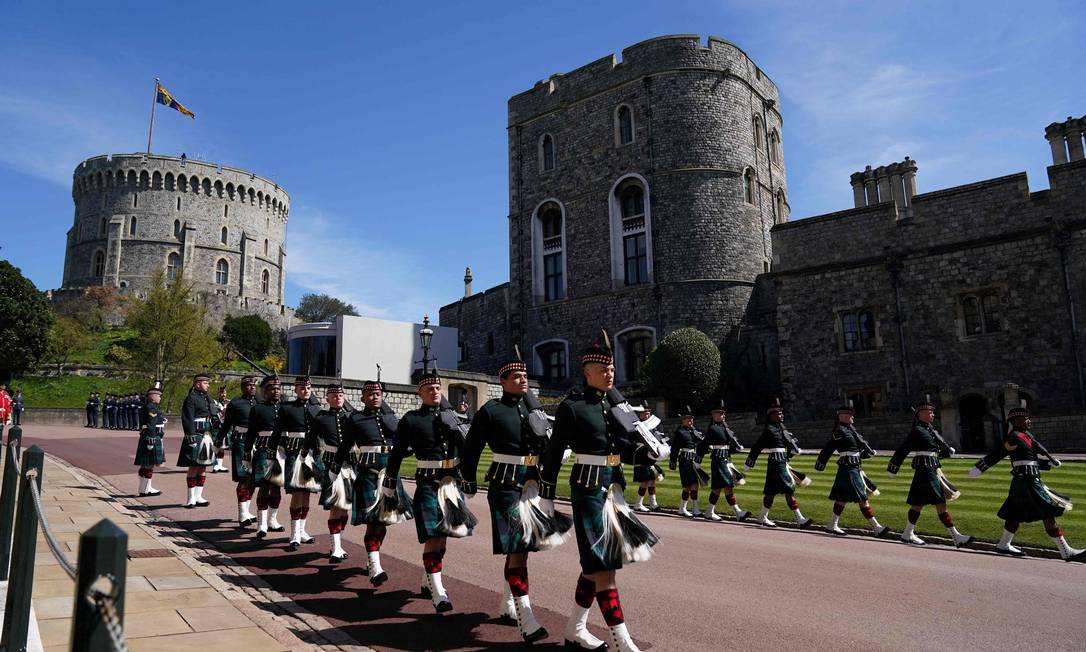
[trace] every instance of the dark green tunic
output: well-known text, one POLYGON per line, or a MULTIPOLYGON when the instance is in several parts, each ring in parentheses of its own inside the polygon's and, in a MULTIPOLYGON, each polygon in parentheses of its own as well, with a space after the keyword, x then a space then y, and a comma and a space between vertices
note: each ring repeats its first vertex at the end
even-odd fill
POLYGON ((165 460, 163 441, 166 419, 159 406, 148 401, 141 411, 141 427, 135 460, 135 465, 143 467, 151 467, 163 465, 165 460))
POLYGON ((1012 478, 1007 497, 997 514, 1000 519, 1016 523, 1029 522, 1056 518, 1063 515, 1065 508, 1049 488, 1041 482, 1040 472, 1049 468, 1048 460, 1039 460, 1034 445, 1036 441, 1031 432, 1012 430, 1005 435, 1001 446, 974 465, 983 472, 1006 457, 1010 458, 1012 478))
POLYGON ((821 451, 814 467, 820 471, 824 469, 831 455, 835 452, 839 454, 836 476, 828 497, 835 502, 847 503, 851 502, 862 503, 868 500, 867 487, 862 474, 861 459, 871 458, 870 447, 853 425, 837 423, 829 439, 821 451))
MULTIPOLYGON (((380 492, 379 477, 386 468, 398 425, 398 417, 389 408, 379 411, 366 408, 351 413, 346 428, 343 457, 350 460, 355 473, 351 519, 353 525, 381 524, 379 505, 380 492), (361 452, 358 447, 381 447, 381 452, 361 452)), ((404 506, 411 502, 400 479, 396 484, 396 490, 400 497, 399 503, 404 506)), ((414 516, 410 507, 403 515, 409 519, 414 516)))
POLYGON ((731 452, 744 450, 735 434, 724 422, 714 423, 710 424, 702 441, 698 443, 697 451, 699 455, 710 455, 710 467, 711 489, 715 491, 725 488, 734 488, 738 480, 733 473, 731 467, 731 452))
POLYGON ((181 419, 184 436, 179 451, 177 466, 187 467, 212 465, 214 460, 202 465, 197 462, 199 447, 204 435, 213 433, 214 429, 213 418, 217 421, 217 416, 211 402, 210 396, 206 393, 191 390, 183 402, 181 413, 181 419))
POLYGON ((314 438, 311 427, 312 418, 320 409, 319 400, 312 396, 305 402, 298 398, 282 403, 277 422, 275 436, 271 442, 272 449, 283 453, 285 473, 284 490, 289 493, 309 491, 293 485, 291 477, 295 462, 300 455, 304 455, 307 451, 312 453, 316 469, 320 478, 324 473, 321 467, 321 454, 319 442, 314 438))
POLYGON ((245 446, 245 432, 248 427, 248 418, 253 406, 257 401, 255 395, 241 395, 231 400, 226 406, 216 445, 220 447, 230 445, 232 459, 231 470, 232 479, 236 482, 243 482, 249 480, 251 475, 251 456, 245 446))
POLYGON ((759 455, 765 449, 767 453, 767 470, 763 493, 767 496, 774 496, 778 494, 794 494, 796 490, 795 480, 788 467, 788 460, 792 457, 796 447, 795 440, 791 433, 781 424, 767 423, 759 438, 751 448, 746 463, 747 468, 753 468, 759 455))
POLYGON ((696 488, 705 487, 708 483, 709 477, 700 467, 700 457, 697 452, 697 447, 703 438, 702 434, 697 430, 679 427, 671 438, 671 451, 669 465, 670 470, 678 468, 680 475, 680 484, 684 489, 692 486, 696 488))
POLYGON ((276 423, 281 407, 281 402, 277 401, 273 403, 261 401, 253 405, 248 420, 248 429, 245 436, 245 450, 250 452, 252 461, 251 474, 251 481, 254 486, 267 486, 271 484, 269 480, 277 464, 275 451, 271 446, 271 441, 275 432, 276 423))
POLYGON ((906 501, 907 504, 919 506, 933 504, 945 504, 947 499, 942 480, 940 458, 950 457, 952 450, 939 433, 932 425, 917 420, 904 441, 894 453, 888 465, 888 472, 896 474, 905 458, 910 452, 914 453, 912 464, 914 475, 906 501))

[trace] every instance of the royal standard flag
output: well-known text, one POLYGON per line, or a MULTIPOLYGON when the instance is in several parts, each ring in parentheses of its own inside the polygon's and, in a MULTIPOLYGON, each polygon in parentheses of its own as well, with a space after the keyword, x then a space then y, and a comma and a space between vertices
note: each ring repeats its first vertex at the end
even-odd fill
POLYGON ((193 119, 195 118, 195 114, 179 102, 160 84, 156 83, 157 89, 157 101, 158 103, 174 109, 183 114, 193 119))

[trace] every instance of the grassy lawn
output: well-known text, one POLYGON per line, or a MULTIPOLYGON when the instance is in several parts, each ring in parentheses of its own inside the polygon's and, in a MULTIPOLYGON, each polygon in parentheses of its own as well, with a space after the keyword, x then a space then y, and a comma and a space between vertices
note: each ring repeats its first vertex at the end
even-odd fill
MULTIPOLYGON (((1009 463, 1005 460, 978 478, 968 477, 968 470, 976 461, 968 459, 943 460, 944 472, 963 494, 959 499, 947 505, 959 530, 980 540, 995 542, 1000 538, 1003 523, 995 515, 1006 496, 1010 481, 1009 463)), ((880 522, 898 532, 904 528, 908 508, 905 501, 912 478, 912 470, 907 462, 896 478, 887 477, 885 470, 888 457, 877 457, 864 462, 867 473, 880 489, 881 495, 872 499, 872 506, 880 522)), ((1086 546, 1086 463, 1067 462, 1061 468, 1043 473, 1043 481, 1053 489, 1082 502, 1082 506, 1066 513, 1059 521, 1073 545, 1086 546)), ((832 504, 827 497, 837 468, 833 461, 823 473, 813 471, 815 456, 805 455, 793 460, 793 467, 809 475, 813 484, 798 491, 797 499, 804 514, 823 526, 829 520, 832 504)), ((756 467, 748 476, 748 483, 737 488, 736 495, 740 506, 756 514, 760 512, 765 469, 764 459, 760 458, 756 467)), ((657 488, 658 501, 665 509, 677 509, 681 491, 678 485, 678 472, 668 472, 663 464, 667 477, 657 488)), ((1015 543, 1047 548, 1055 548, 1039 522, 1022 525, 1015 539, 1015 543)), ((946 531, 937 517, 934 507, 925 507, 918 526, 918 533, 946 536, 946 531)), ((856 505, 848 505, 841 519, 842 527, 868 528, 856 505)), ((782 496, 777 498, 769 517, 774 520, 791 521, 792 515, 782 496)), ((559 495, 568 496, 568 479, 572 463, 563 467, 558 487, 559 495)), ((627 501, 636 501, 636 487, 632 482, 632 470, 627 468, 627 501)), ((478 479, 481 483, 490 462, 491 454, 487 448, 480 463, 478 479)), ((414 458, 408 458, 403 465, 402 476, 409 477, 414 473, 414 458)), ((704 511, 707 505, 709 490, 699 491, 699 503, 704 511)), ((722 496, 718 505, 725 514, 731 514, 722 496)), ((740 469, 745 456, 737 457, 740 469)), ((703 466, 708 472, 709 464, 707 459, 703 466)))
POLYGON ((67 375, 69 376, 49 377, 30 376, 16 379, 13 383, 14 387, 23 391, 27 409, 32 410, 39 407, 62 408, 80 408, 85 407, 88 395, 93 391, 98 391, 103 398, 106 393, 110 393, 123 395, 132 392, 141 392, 147 389, 149 383, 143 380, 67 375))

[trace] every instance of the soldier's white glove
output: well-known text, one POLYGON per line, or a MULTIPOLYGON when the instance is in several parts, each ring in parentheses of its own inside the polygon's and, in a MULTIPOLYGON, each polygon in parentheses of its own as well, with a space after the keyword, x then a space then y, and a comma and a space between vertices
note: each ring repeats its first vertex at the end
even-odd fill
POLYGON ((795 451, 794 454, 795 455, 801 455, 803 454, 803 450, 797 446, 795 451))
POLYGON ((540 509, 547 515, 553 515, 555 510, 553 500, 548 498, 540 498, 539 505, 540 509))
POLYGON ((561 464, 566 464, 572 455, 572 451, 570 448, 566 448, 563 452, 561 464))
POLYGON ((1061 466, 1062 466, 1062 462, 1060 460, 1052 458, 1054 459, 1051 460, 1052 466, 1053 468, 1057 468, 1061 466))
POLYGON ((968 472, 970 477, 980 477, 982 473, 982 471, 978 468, 974 466, 974 467, 970 468, 969 472, 968 472))
POLYGON ((671 449, 670 445, 666 443, 661 443, 661 446, 659 454, 651 456, 654 461, 658 461, 661 460, 670 458, 671 449))

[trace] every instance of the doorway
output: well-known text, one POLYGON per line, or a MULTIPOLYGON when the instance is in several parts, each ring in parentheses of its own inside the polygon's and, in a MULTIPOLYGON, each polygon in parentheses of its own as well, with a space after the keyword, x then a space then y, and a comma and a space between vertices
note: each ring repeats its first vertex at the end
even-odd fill
POLYGON ((985 397, 977 394, 971 394, 962 397, 959 401, 960 430, 963 452, 987 452, 985 423, 988 419, 988 402, 985 397))

